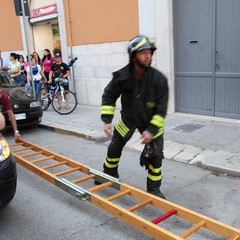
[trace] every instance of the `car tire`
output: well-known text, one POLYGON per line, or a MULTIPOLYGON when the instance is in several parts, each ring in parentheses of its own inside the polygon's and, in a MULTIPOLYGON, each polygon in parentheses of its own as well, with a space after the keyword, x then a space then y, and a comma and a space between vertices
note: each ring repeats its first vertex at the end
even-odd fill
POLYGON ((16 191, 17 179, 11 183, 6 190, 7 191, 1 192, 0 191, 1 196, 0 201, 0 209, 1 209, 11 202, 11 201, 15 195, 16 191))
POLYGON ((2 135, 5 135, 7 131, 7 129, 6 124, 5 126, 0 132, 2 135))
POLYGON ((8 159, 5 161, 0 163, 0 168, 1 172, 0 179, 0 209, 9 204, 15 195, 16 191, 17 182, 16 163, 12 155, 10 155, 8 159))

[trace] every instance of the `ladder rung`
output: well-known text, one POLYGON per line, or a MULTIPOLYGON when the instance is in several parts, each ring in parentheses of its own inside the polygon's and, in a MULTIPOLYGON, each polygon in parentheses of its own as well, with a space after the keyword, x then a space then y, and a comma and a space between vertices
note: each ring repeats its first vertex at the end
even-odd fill
POLYGON ((88 175, 77 179, 72 180, 73 183, 79 183, 93 178, 95 175, 91 174, 92 175, 88 175))
POLYGON ((53 174, 57 176, 63 175, 76 171, 81 170, 81 167, 74 167, 76 168, 71 168, 67 170, 60 172, 53 174))
POLYGON ((29 150, 32 150, 34 148, 32 147, 25 147, 23 148, 12 150, 12 152, 16 153, 19 152, 17 153, 29 150))
POLYGON ((102 184, 98 185, 88 189, 88 191, 93 192, 97 191, 110 186, 113 184, 110 180, 109 182, 106 182, 102 184))
POLYGON ((157 224, 162 221, 177 213, 177 210, 173 209, 168 212, 164 214, 153 220, 152 219, 152 223, 157 224))
POLYGON ((16 143, 10 144, 10 147, 21 146, 23 145, 22 141, 21 143, 16 143))
POLYGON ((235 235, 231 237, 227 240, 240 240, 240 235, 235 235))
POLYGON ((53 164, 42 167, 44 169, 48 169, 60 166, 67 163, 67 161, 63 161, 61 162, 60 162, 53 164))
POLYGON ((29 161, 32 163, 36 163, 44 161, 51 159, 54 159, 56 157, 52 156, 48 156, 46 157, 40 158, 35 160, 29 161))
POLYGON ((107 200, 111 201, 121 197, 125 195, 130 193, 132 191, 128 190, 127 190, 120 192, 107 198, 107 200))
POLYGON ((38 155, 43 153, 43 151, 39 151, 37 152, 33 152, 28 154, 22 155, 20 156, 24 158, 32 156, 38 155))
POLYGON ((128 211, 132 211, 131 212, 136 210, 148 204, 151 204, 152 203, 152 199, 146 199, 146 200, 139 203, 129 208, 128 207, 128 211))
POLYGON ((200 222, 196 224, 192 227, 180 235, 180 237, 184 238, 184 239, 186 238, 193 233, 205 225, 207 223, 204 221, 200 221, 200 222))

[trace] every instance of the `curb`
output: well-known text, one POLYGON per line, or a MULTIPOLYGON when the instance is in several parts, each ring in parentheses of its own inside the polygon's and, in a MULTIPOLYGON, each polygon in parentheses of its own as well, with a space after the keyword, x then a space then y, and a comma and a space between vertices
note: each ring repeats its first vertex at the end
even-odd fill
POLYGON ((91 137, 84 134, 71 131, 58 128, 52 127, 53 126, 48 126, 40 124, 38 126, 39 128, 49 130, 54 132, 61 133, 67 135, 71 135, 82 138, 89 140, 90 138, 91 137))
POLYGON ((47 126, 43 124, 40 123, 38 126, 38 127, 43 129, 48 130, 55 132, 60 133, 67 135, 69 135, 79 137, 84 139, 93 141, 98 142, 107 142, 108 140, 108 138, 106 137, 94 137, 86 134, 68 130, 55 127, 51 126, 47 126))

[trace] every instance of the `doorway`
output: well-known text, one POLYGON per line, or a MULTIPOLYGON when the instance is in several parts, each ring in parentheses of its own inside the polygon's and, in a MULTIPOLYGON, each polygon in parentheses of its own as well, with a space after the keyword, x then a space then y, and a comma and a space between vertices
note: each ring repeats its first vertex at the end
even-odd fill
POLYGON ((173 0, 174 28, 174 47, 175 69, 175 101, 176 111, 182 112, 221 117, 240 119, 240 63, 239 59, 240 53, 240 16, 239 12, 240 6, 240 0, 173 0))
POLYGON ((49 49, 53 55, 53 50, 56 49, 62 50, 61 49, 61 44, 60 40, 59 27, 58 23, 43 22, 40 24, 34 24, 33 27, 33 31, 34 45, 35 51, 41 56, 39 57, 43 57, 44 51, 44 49, 49 49))

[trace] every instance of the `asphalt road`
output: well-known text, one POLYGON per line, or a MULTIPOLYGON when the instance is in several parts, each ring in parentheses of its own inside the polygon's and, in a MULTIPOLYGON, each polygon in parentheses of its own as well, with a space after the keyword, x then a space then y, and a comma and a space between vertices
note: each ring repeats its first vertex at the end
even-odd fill
MULTIPOLYGON (((0 211, 0 240, 7 240, 91 240, 95 239, 102 240, 123 240, 127 239, 136 240, 149 240, 153 238, 140 231, 121 220, 98 208, 87 201, 83 202, 77 199, 24 168, 18 165, 18 182, 16 195, 10 204, 0 211)), ((164 179, 162 185, 162 189, 168 200, 171 201, 240 229, 240 203, 239 205, 240 193, 239 189, 240 183, 240 179, 216 174, 198 167, 176 162, 175 161, 165 160, 163 164, 163 173, 164 179)), ((97 170, 101 171, 107 148, 104 144, 87 141, 77 137, 61 134, 41 129, 30 129, 21 132, 23 138, 34 143, 71 158, 97 170)), ((139 164, 139 152, 131 150, 124 150, 119 171, 122 182, 132 185, 141 189, 145 190, 146 172, 139 164)), ((181 233, 189 223, 182 221, 176 217, 172 217, 160 225, 176 233, 181 233)), ((225 239, 205 231, 199 231, 201 233, 187 239, 212 239, 216 240, 225 239)), ((143 214, 150 218, 155 215, 155 210, 150 208, 143 214)), ((5 135, 9 143, 14 143, 13 138, 11 134, 5 135)))

